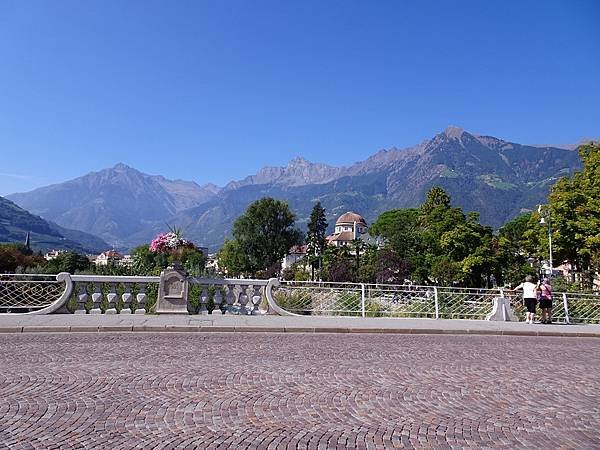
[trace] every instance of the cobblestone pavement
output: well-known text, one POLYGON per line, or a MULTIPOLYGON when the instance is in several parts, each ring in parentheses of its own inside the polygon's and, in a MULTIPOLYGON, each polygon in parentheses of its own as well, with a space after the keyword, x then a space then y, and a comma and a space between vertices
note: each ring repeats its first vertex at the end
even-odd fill
POLYGON ((233 448, 264 449, 475 448, 600 448, 600 339, 491 336, 336 335, 215 333, 62 334, 0 335, 0 449, 106 448, 111 449, 233 448))

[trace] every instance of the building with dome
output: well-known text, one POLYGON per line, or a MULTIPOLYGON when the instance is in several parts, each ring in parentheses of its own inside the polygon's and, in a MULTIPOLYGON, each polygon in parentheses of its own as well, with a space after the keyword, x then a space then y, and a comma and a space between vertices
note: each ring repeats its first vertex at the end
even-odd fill
POLYGON ((327 239, 328 244, 338 247, 348 245, 352 243, 356 239, 368 240, 368 226, 364 218, 359 214, 352 212, 346 212, 337 219, 335 226, 334 233, 328 236, 327 239))
MULTIPOLYGON (((325 238, 328 245, 339 247, 350 246, 349 250, 351 254, 356 250, 353 243, 357 238, 367 244, 378 245, 378 241, 372 238, 368 233, 368 226, 366 221, 360 214, 353 212, 346 212, 337 219, 333 233, 325 238)), ((304 261, 305 266, 308 270, 308 262, 305 258, 307 254, 307 245, 294 246, 282 260, 282 269, 286 269, 296 263, 304 261)))

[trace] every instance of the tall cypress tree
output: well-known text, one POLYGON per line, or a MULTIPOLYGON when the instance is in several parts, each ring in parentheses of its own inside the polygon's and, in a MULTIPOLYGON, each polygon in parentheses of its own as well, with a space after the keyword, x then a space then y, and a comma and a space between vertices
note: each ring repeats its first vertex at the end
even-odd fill
POLYGON ((306 241, 307 243, 307 252, 312 270, 312 279, 315 280, 315 267, 320 267, 321 256, 327 244, 326 237, 326 232, 328 225, 326 218, 325 211, 320 202, 318 201, 314 206, 310 216, 310 220, 308 224, 308 229, 306 241))

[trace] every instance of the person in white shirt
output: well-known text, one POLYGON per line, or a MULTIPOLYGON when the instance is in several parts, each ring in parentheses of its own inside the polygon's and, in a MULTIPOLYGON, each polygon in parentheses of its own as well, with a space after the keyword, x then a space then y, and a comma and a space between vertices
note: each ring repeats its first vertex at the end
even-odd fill
POLYGON ((517 286, 514 290, 523 290, 523 298, 526 308, 527 308, 526 323, 533 324, 533 322, 536 310, 537 298, 537 293, 538 285, 532 282, 533 278, 530 276, 526 276, 525 281, 517 286))

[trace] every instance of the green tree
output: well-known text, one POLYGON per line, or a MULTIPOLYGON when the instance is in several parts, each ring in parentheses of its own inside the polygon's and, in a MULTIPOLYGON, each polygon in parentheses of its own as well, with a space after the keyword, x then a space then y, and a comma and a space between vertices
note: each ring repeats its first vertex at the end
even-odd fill
POLYGON ((579 152, 583 165, 582 171, 577 172, 570 178, 562 178, 552 187, 549 197, 549 206, 551 214, 553 233, 553 248, 556 261, 567 261, 574 265, 577 271, 590 275, 600 269, 597 265, 600 251, 600 144, 591 144, 580 146, 579 152))
POLYGON ((241 272, 254 276, 263 271, 268 275, 276 273, 280 270, 282 258, 286 255, 291 247, 302 242, 302 233, 294 227, 295 216, 289 208, 288 203, 270 198, 263 198, 251 204, 243 215, 236 220, 233 226, 233 244, 229 244, 228 250, 235 258, 236 267, 241 272))
POLYGON ((81 255, 73 251, 70 251, 61 253, 55 258, 51 260, 45 265, 45 273, 57 274, 61 272, 67 272, 74 274, 79 271, 84 271, 89 269, 91 265, 90 261, 85 255, 81 255))
POLYGON ((309 258, 309 263, 311 267, 311 277, 313 281, 315 278, 315 268, 319 268, 321 265, 321 256, 327 245, 326 234, 328 224, 325 210, 319 201, 313 207, 308 225, 306 240, 307 248, 307 254, 309 258))
POLYGON ((133 264, 133 272, 139 275, 157 275, 158 271, 157 268, 165 268, 167 265, 167 259, 166 255, 151 252, 148 245, 144 244, 134 248, 132 252, 133 264))
POLYGON ((240 246, 236 240, 226 240, 217 253, 217 258, 221 267, 226 270, 227 274, 231 276, 239 276, 245 269, 245 256, 240 246))
POLYGON ((450 197, 444 190, 444 189, 438 186, 434 186, 427 192, 425 201, 419 208, 422 213, 427 214, 431 213, 434 210, 440 208, 445 210, 449 209, 451 205, 451 201, 450 197))
POLYGON ((519 216, 509 221, 500 229, 497 237, 498 253, 498 257, 501 268, 501 275, 497 276, 499 283, 503 284, 508 283, 512 285, 518 284, 528 275, 536 275, 536 270, 532 265, 533 260, 539 259, 540 251, 540 234, 539 217, 532 213, 528 213, 519 216))
MULTIPOLYGON (((437 281, 432 275, 432 267, 440 256, 450 256, 450 260, 456 262, 464 254, 464 250, 457 247, 462 244, 454 241, 464 233, 468 232, 466 225, 466 217, 460 208, 452 207, 449 195, 441 187, 434 186, 428 192, 425 200, 418 210, 418 218, 422 257, 417 259, 418 265, 415 265, 415 274, 420 282, 428 282, 437 281), (448 255, 448 252, 454 252, 454 255, 448 255)), ((463 281, 460 279, 452 281, 463 281)))
POLYGON ((324 262, 322 278, 328 281, 335 282, 350 282, 355 281, 356 272, 355 269, 355 260, 350 253, 346 246, 340 247, 332 247, 327 248, 323 255, 323 260, 324 262))
POLYGON ((431 270, 430 275, 432 279, 436 281, 436 283, 443 285, 451 285, 457 280, 461 279, 461 265, 445 255, 441 255, 433 258, 431 262, 431 270))
POLYGON ((393 210, 383 213, 375 222, 369 231, 373 235, 383 238, 386 250, 392 250, 402 263, 403 270, 410 267, 410 276, 413 280, 421 283, 460 284, 471 286, 490 285, 494 277, 497 281, 502 278, 502 254, 499 250, 499 243, 491 228, 480 225, 478 213, 471 212, 465 215, 461 208, 452 207, 450 197, 441 187, 434 187, 429 190, 423 203, 419 208, 393 210))
POLYGON ((185 270, 192 276, 201 276, 205 271, 206 262, 207 258, 205 254, 199 249, 195 247, 184 248, 181 253, 179 257, 182 264, 185 270))
POLYGON ((378 237, 382 238, 386 246, 389 246, 400 258, 410 258, 421 250, 421 230, 419 222, 419 210, 416 208, 406 208, 387 211, 381 214, 369 229, 369 234, 374 237, 378 237))
POLYGON ((399 256, 395 251, 390 248, 384 248, 377 252, 374 268, 375 281, 378 283, 397 284, 403 284, 405 279, 410 275, 410 264, 408 260, 399 256))
POLYGON ((303 261, 298 261, 290 266, 283 270, 282 275, 283 280, 303 281, 309 281, 310 275, 306 269, 303 261))

